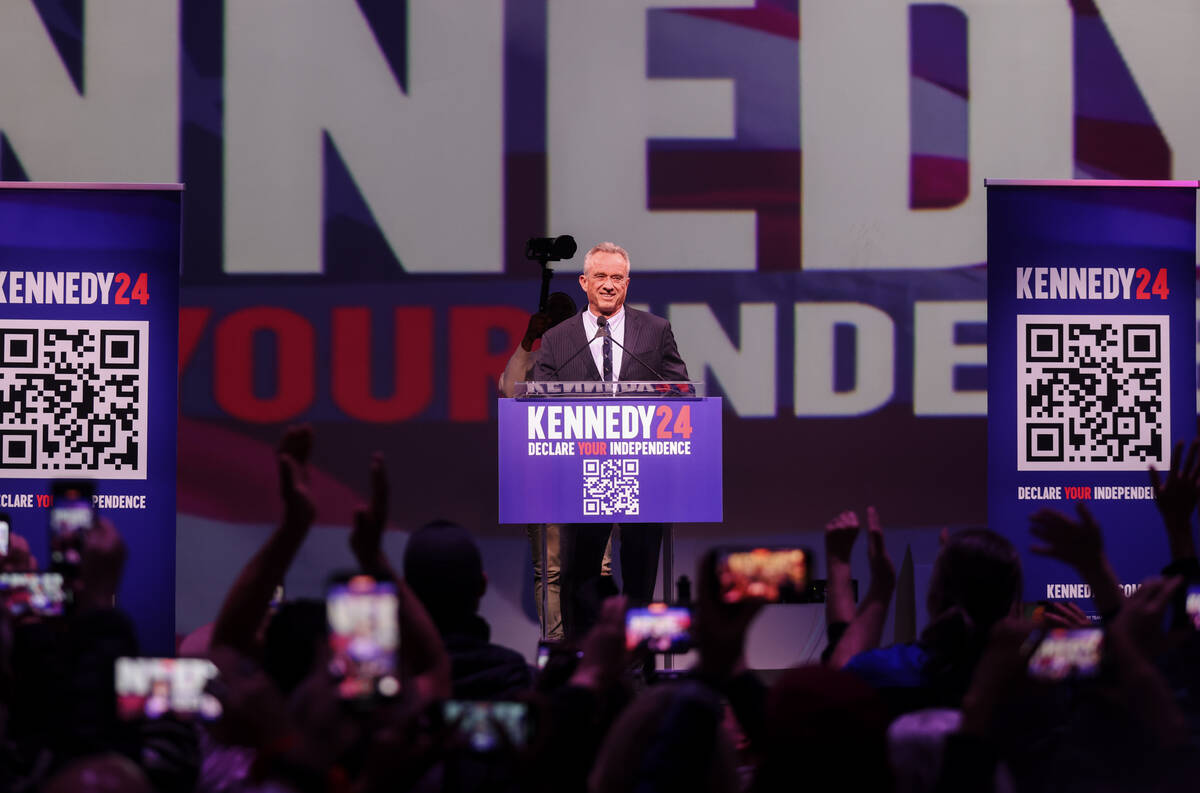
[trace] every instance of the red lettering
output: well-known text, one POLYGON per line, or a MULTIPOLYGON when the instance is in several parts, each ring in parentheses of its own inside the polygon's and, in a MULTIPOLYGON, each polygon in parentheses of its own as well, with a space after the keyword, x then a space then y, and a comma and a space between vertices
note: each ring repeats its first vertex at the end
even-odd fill
POLYGON ((179 307, 179 353, 178 364, 179 372, 181 375, 195 351, 208 320, 212 313, 210 308, 202 307, 179 307))
POLYGON ((463 306, 451 308, 449 315, 450 362, 449 387, 449 418, 453 421, 485 421, 489 415, 489 407, 494 399, 499 378, 517 344, 523 336, 529 320, 529 313, 510 306, 463 306), (502 331, 504 335, 503 343, 498 345, 489 344, 492 330, 502 331))
POLYGON ((1158 295, 1161 299, 1166 300, 1169 296, 1170 291, 1168 287, 1167 278, 1167 270, 1160 268, 1157 273, 1151 290, 1153 294, 1158 295))
POLYGON ((219 406, 232 417, 247 421, 267 423, 293 419, 312 404, 315 388, 314 331, 308 320, 295 312, 279 308, 255 307, 240 310, 224 318, 216 326, 214 351, 215 359, 219 363, 214 372, 214 395, 219 406), (274 394, 266 399, 255 396, 253 385, 255 362, 253 356, 253 339, 255 334, 262 331, 271 332, 275 341, 277 366, 274 394))
POLYGON ((369 422, 391 422, 405 420, 418 414, 427 407, 432 397, 433 345, 433 310, 429 307, 396 307, 394 315, 393 350, 394 371, 391 397, 377 398, 371 394, 371 373, 372 347, 370 326, 371 312, 367 307, 335 308, 332 315, 332 391, 335 404, 350 417, 369 422))
POLYGON ((115 282, 118 288, 115 294, 114 301, 114 305, 126 305, 130 302, 126 294, 130 286, 131 280, 129 275, 123 272, 115 274, 115 282))
POLYGON ((1135 298, 1141 300, 1149 300, 1150 294, 1145 290, 1150 283, 1151 275, 1148 269, 1144 268, 1138 268, 1135 273, 1135 278, 1141 279, 1136 291, 1135 298))
POLYGON ((656 438, 661 439, 670 439, 672 436, 670 430, 667 428, 671 421, 673 416, 673 412, 671 407, 664 405, 659 405, 655 414, 661 418, 656 432, 656 438))

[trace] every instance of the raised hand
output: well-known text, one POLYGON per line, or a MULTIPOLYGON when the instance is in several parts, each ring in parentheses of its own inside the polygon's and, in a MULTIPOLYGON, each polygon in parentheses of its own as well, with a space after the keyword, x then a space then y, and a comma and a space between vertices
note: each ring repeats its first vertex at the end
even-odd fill
POLYGON ((1165 579, 1154 577, 1147 580, 1128 598, 1118 614, 1108 625, 1109 641, 1127 642, 1131 648, 1137 648, 1144 656, 1149 657, 1160 649, 1163 641, 1163 615, 1173 595, 1184 580, 1180 575, 1165 579))
POLYGON ((1187 449, 1186 458, 1183 454, 1183 442, 1176 443, 1173 450, 1170 468, 1164 481, 1154 466, 1149 467, 1150 480, 1154 490, 1156 504, 1164 522, 1173 559, 1196 557, 1195 547, 1191 532, 1191 514, 1200 499, 1200 439, 1193 439, 1187 449))
POLYGON ((868 506, 867 511, 867 550, 871 576, 870 590, 874 593, 884 593, 889 598, 895 586, 896 578, 895 566, 884 544, 882 527, 877 512, 873 506, 868 506))
POLYGON ((851 584, 850 555, 861 528, 857 514, 847 509, 826 524, 824 537, 827 563, 826 608, 827 625, 848 624, 855 616, 855 602, 851 584))
POLYGON ((1032 514, 1030 531, 1041 543, 1031 547, 1031 552, 1060 560, 1071 566, 1091 588, 1093 602, 1103 614, 1113 613, 1120 608, 1124 598, 1122 589, 1104 551, 1102 531, 1087 508, 1082 502, 1077 504, 1078 521, 1056 510, 1044 509, 1032 514))
POLYGON ((544 312, 539 312, 531 315, 521 345, 527 352, 532 351, 532 344, 538 339, 540 339, 549 328, 551 323, 551 318, 549 314, 544 312))
MULTIPOLYGON (((871 505, 867 510, 867 552, 871 579, 865 595, 844 632, 830 653, 827 664, 834 668, 842 668, 854 655, 878 647, 882 638, 883 626, 895 587, 896 579, 895 567, 884 544, 882 525, 877 512, 871 505)), ((834 586, 833 569, 830 567, 830 588, 834 586)))
POLYGON ((368 505, 361 506, 355 511, 352 531, 350 537, 350 547, 363 570, 379 576, 388 570, 382 549, 382 535, 386 527, 389 498, 387 475, 382 452, 375 452, 372 456, 369 467, 369 479, 370 493, 368 505))
POLYGON ((1162 746, 1167 748, 1188 745, 1191 732, 1189 724, 1167 681, 1151 660, 1165 645, 1163 630, 1163 614, 1184 578, 1178 576, 1167 579, 1149 578, 1125 603, 1116 617, 1108 623, 1105 641, 1105 655, 1116 674, 1117 692, 1125 701, 1126 706, 1139 718, 1147 733, 1156 737, 1162 746))
POLYGON ((698 575, 698 593, 694 635, 700 658, 699 668, 703 676, 712 680, 723 680, 740 673, 745 665, 744 652, 745 637, 750 625, 765 605, 761 600, 749 599, 734 603, 726 603, 722 601, 716 567, 716 551, 709 550, 702 558, 698 575))
POLYGON ((841 513, 826 524, 825 529, 825 544, 827 559, 831 561, 840 561, 848 564, 851 552, 860 531, 859 519, 855 512, 848 510, 841 513))
POLYGON ((284 506, 284 524, 309 527, 315 518, 316 510, 310 487, 307 465, 313 443, 313 433, 308 425, 288 427, 278 447, 278 461, 281 495, 284 506))
POLYGON ((1051 602, 1045 607, 1043 619, 1046 627, 1053 628, 1075 629, 1091 627, 1091 621, 1079 606, 1072 601, 1051 602))
POLYGON ((1076 507, 1080 519, 1076 520, 1063 513, 1049 509, 1040 510, 1031 516, 1030 532, 1042 543, 1030 548, 1033 553, 1058 559, 1077 569, 1095 563, 1103 554, 1103 542, 1100 528, 1084 504, 1079 502, 1076 507))

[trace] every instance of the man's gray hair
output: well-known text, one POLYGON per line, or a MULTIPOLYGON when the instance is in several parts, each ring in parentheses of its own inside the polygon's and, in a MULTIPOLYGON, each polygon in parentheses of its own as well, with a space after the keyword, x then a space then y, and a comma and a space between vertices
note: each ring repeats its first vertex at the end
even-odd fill
POLYGON ((627 252, 623 247, 611 242, 601 242, 591 248, 585 256, 583 270, 584 274, 588 273, 589 266, 595 255, 603 253, 620 255, 623 258, 628 268, 630 265, 630 258, 627 252))

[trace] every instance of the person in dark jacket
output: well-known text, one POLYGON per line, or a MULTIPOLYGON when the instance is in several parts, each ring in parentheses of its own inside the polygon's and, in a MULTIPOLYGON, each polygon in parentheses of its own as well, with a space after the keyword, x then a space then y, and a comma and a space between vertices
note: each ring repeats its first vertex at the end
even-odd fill
POLYGON ((532 687, 532 673, 524 657, 516 651, 490 642, 490 626, 478 613, 479 605, 488 585, 478 547, 468 531, 459 525, 446 521, 433 521, 415 532, 406 546, 403 564, 405 578, 434 621, 451 659, 454 697, 460 699, 491 700, 510 698, 532 687))

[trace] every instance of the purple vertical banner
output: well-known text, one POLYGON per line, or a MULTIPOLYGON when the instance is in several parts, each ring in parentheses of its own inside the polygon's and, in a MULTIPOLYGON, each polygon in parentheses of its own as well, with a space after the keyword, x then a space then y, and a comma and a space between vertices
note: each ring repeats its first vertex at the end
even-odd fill
POLYGON ((720 522, 722 518, 722 476, 721 399, 544 398, 499 400, 499 523, 638 522, 720 522))
MULTIPOLYGON (((1173 443, 1196 435, 1196 181, 1137 182, 1081 180, 1032 182, 988 181, 988 511, 991 527, 1008 536, 1023 551, 1030 547, 1029 515, 1047 506, 1076 517, 1076 501, 1085 504, 1100 524, 1116 573, 1127 587, 1160 570, 1170 559, 1148 474, 1150 465, 1164 471, 1170 467, 1173 443)), ((1025 597, 1028 601, 1090 598, 1090 593, 1065 563, 1024 553, 1025 597)))
POLYGON ((88 480, 97 514, 112 521, 129 550, 117 603, 133 618, 143 652, 154 655, 174 654, 176 471, 181 185, 0 183, 0 511, 11 514, 13 531, 25 536, 44 569, 50 564, 48 522, 52 480, 88 480))

